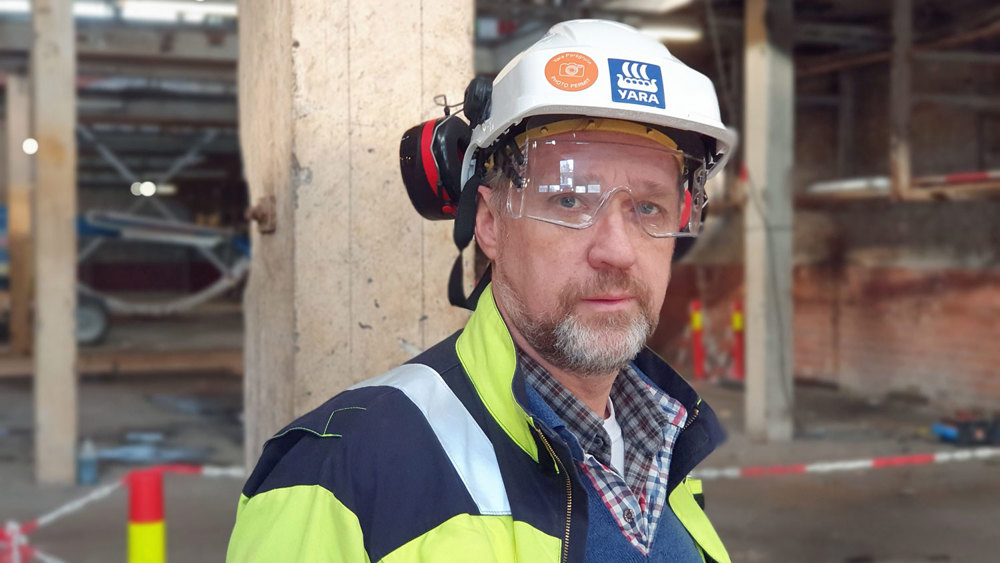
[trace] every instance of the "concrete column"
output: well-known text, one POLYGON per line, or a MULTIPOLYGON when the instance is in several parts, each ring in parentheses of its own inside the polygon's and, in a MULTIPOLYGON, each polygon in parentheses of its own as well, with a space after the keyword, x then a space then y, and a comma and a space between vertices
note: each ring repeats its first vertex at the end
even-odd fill
POLYGON ((893 43, 891 57, 889 109, 890 113, 890 169, 891 191, 894 198, 898 200, 904 199, 911 183, 912 170, 910 148, 911 84, 912 20, 912 0, 893 0, 893 43))
POLYGON ((246 455, 250 464, 257 459, 262 443, 283 425, 357 381, 390 369, 460 327, 467 316, 447 305, 446 280, 455 251, 450 235, 451 223, 427 223, 411 208, 397 168, 399 136, 409 127, 442 113, 431 101, 436 94, 446 94, 451 104, 460 101, 472 71, 473 1, 397 0, 375 3, 316 0, 283 0, 265 3, 241 0, 239 73, 241 141, 252 202, 264 216, 273 209, 275 231, 266 234, 253 230, 253 261, 245 301, 246 336, 245 375, 246 455))
POLYGON ((31 317, 33 282, 31 217, 32 213, 31 200, 33 177, 32 157, 22 151, 22 142, 30 136, 30 85, 27 76, 11 73, 6 75, 6 123, 7 139, 5 151, 7 164, 5 168, 8 235, 10 293, 10 341, 12 352, 19 355, 30 354, 32 338, 31 317))
POLYGON ((789 440, 793 434, 792 329, 792 309, 791 288, 793 215, 791 178, 793 155, 794 79, 791 51, 792 0, 747 0, 745 7, 745 118, 744 151, 749 180, 747 187, 748 197, 744 213, 746 284, 746 341, 747 347, 746 428, 751 437, 760 440, 789 440))
POLYGON ((36 229, 34 261, 36 268, 34 383, 35 409, 36 477, 40 482, 73 483, 75 475, 75 447, 77 435, 77 380, 75 370, 77 348, 75 339, 76 229, 76 144, 74 131, 76 119, 75 36, 72 3, 64 0, 35 0, 33 4, 34 40, 32 51, 33 109, 34 132, 40 146, 35 159, 36 180, 34 224, 43 227, 36 229))

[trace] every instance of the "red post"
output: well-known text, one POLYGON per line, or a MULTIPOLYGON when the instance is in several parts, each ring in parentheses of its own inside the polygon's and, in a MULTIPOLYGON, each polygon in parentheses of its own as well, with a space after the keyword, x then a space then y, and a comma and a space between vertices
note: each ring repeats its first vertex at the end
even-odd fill
POLYGON ((732 332, 733 336, 732 347, 732 380, 742 382, 745 377, 745 360, 744 337, 744 320, 741 300, 734 301, 732 316, 732 332))
POLYGON ((692 350, 692 356, 693 368, 695 379, 703 379, 705 375, 705 353, 703 341, 703 316, 700 300, 695 299, 691 302, 690 309, 690 319, 692 350))
POLYGON ((129 495, 128 552, 128 563, 164 563, 166 559, 166 547, 163 492, 163 471, 158 468, 133 471, 128 477, 129 495))
POLYGON ((35 551, 33 547, 28 544, 27 538, 24 534, 24 529, 14 522, 8 522, 6 529, 0 525, 0 563, 27 563, 35 560, 35 551))

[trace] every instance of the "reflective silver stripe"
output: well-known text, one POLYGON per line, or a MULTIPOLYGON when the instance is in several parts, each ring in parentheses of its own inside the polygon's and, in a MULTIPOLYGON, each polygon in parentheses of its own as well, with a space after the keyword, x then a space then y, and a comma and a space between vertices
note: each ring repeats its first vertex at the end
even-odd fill
POLYGON ((494 450, 491 442, 463 405, 435 370, 425 365, 417 364, 408 364, 396 368, 382 375, 355 385, 351 389, 376 386, 392 386, 403 392, 422 412, 481 513, 493 515, 510 515, 511 511, 504 484, 494 450))

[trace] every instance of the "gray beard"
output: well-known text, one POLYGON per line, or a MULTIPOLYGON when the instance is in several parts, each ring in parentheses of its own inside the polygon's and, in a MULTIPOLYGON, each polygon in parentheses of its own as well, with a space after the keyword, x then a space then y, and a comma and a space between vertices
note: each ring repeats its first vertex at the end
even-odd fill
POLYGON ((636 314, 625 312, 603 315, 589 322, 582 321, 570 313, 568 299, 561 299, 561 305, 555 313, 544 318, 532 319, 526 314, 523 300, 515 290, 498 277, 493 282, 495 298, 514 325, 538 354, 553 366, 582 377, 597 377, 617 373, 640 352, 655 328, 656 320, 648 310, 648 299, 639 295, 640 312, 636 314))
POLYGON ((560 363, 549 361, 570 372, 585 376, 599 376, 618 372, 641 351, 652 331, 650 324, 644 315, 634 315, 615 325, 592 327, 578 321, 575 317, 569 316, 561 320, 555 329, 556 349, 559 353, 560 363))

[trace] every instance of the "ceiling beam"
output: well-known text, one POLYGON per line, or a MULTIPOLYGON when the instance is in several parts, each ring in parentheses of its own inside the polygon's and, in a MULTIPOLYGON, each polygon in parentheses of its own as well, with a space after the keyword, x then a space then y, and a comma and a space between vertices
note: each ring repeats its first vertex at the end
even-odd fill
POLYGON ((237 122, 237 103, 233 101, 156 100, 142 99, 130 100, 111 97, 107 98, 80 98, 79 103, 79 122, 83 124, 101 123, 120 124, 144 124, 204 127, 235 127, 237 122))
MULTIPOLYGON (((850 68, 879 63, 888 62, 891 58, 891 52, 888 50, 869 53, 865 53, 858 55, 830 57, 808 61, 803 61, 797 64, 796 78, 800 78, 821 75, 850 68)), ((921 43, 913 46, 912 51, 915 56, 920 56, 922 52, 934 51, 963 45, 983 39, 1000 36, 1000 18, 978 28, 960 32, 937 39, 921 43)))
POLYGON ((890 35, 885 31, 871 26, 844 24, 837 24, 801 21, 795 21, 795 44, 849 46, 855 48, 866 48, 870 49, 887 48, 890 42, 890 35))
POLYGON ((988 111, 993 112, 1000 111, 1000 100, 996 96, 978 95, 946 94, 937 94, 923 93, 914 95, 913 101, 916 103, 927 104, 938 104, 955 106, 973 110, 988 111))
MULTIPOLYGON (((142 73, 151 67, 169 68, 183 76, 189 76, 185 69, 211 69, 217 72, 235 73, 238 49, 236 29, 185 27, 168 27, 108 22, 91 22, 79 21, 75 35, 76 49, 81 73, 92 72, 102 67, 116 74, 125 66, 142 73)), ((32 29, 29 21, 17 19, 0 19, 0 60, 7 60, 8 65, 27 58, 32 41, 32 29)))
POLYGON ((931 62, 956 63, 979 64, 989 64, 993 65, 1000 64, 1000 53, 995 53, 971 51, 963 51, 929 50, 915 53, 915 57, 918 61, 931 62))
MULTIPOLYGON (((185 135, 170 134, 162 131, 152 135, 138 132, 117 131, 113 132, 103 131, 96 127, 90 127, 93 134, 106 146, 117 154, 122 155, 164 156, 172 158, 188 149, 197 139, 201 132, 185 135)), ((235 134, 221 134, 202 150, 206 157, 228 154, 235 154, 239 152, 239 146, 235 134)), ((93 148, 84 143, 80 143, 79 150, 81 158, 91 155, 96 154, 93 148)))

